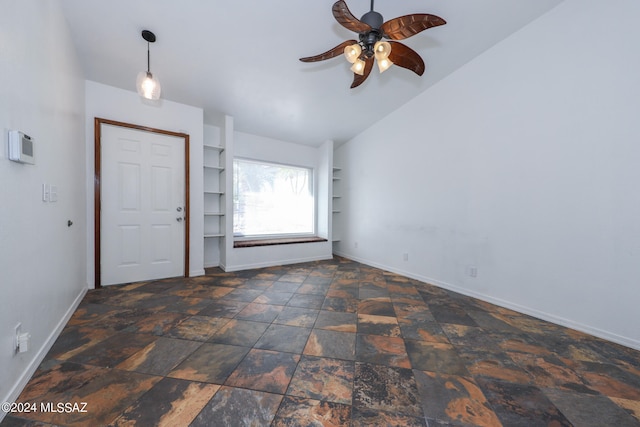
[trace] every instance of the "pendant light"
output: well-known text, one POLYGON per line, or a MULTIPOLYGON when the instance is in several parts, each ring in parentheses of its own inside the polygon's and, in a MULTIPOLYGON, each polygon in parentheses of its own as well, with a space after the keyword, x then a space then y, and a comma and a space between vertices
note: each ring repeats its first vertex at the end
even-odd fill
POLYGON ((154 77, 150 71, 150 58, 149 47, 150 43, 154 43, 156 41, 156 37, 154 33, 147 30, 142 30, 142 37, 147 43, 147 72, 143 71, 138 74, 136 82, 137 91, 140 96, 146 99, 153 100, 157 100, 160 98, 161 88, 160 83, 157 78, 154 77))

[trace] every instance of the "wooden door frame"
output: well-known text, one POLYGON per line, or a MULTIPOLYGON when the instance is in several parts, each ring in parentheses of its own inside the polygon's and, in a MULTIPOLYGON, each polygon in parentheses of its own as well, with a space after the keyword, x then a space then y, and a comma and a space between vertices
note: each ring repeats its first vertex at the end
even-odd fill
POLYGON ((106 119, 96 117, 94 120, 94 251, 95 289, 101 288, 101 176, 101 125, 108 125, 171 136, 185 139, 184 144, 185 201, 185 222, 184 257, 184 277, 188 277, 189 273, 189 251, 190 239, 189 235, 190 227, 190 195, 189 190, 190 186, 189 175, 190 177, 189 159, 189 134, 164 130, 106 119))

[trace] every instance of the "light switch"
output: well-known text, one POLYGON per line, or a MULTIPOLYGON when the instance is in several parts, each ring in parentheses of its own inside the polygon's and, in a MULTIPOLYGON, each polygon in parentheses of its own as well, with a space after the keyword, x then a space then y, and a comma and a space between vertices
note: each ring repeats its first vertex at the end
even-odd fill
POLYGON ((57 202, 58 197, 57 190, 57 186, 51 185, 50 188, 50 193, 49 198, 50 202, 57 202))
POLYGON ((44 184, 43 182, 42 187, 42 201, 44 202, 48 202, 50 197, 50 189, 49 184, 44 184))

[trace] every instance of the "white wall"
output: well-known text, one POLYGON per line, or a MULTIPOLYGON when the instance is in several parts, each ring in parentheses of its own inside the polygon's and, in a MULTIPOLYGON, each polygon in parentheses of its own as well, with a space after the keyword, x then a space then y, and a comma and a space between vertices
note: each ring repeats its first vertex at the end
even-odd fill
POLYGON ((0 219, 0 402, 14 400, 48 350, 87 289, 85 265, 84 120, 84 79, 66 23, 57 1, 45 0, 3 0, 0 20, 0 219), (7 157, 7 131, 18 128, 35 139, 36 165, 23 165, 9 161, 7 157), (32 334, 29 352, 17 354, 13 351, 14 328, 18 322, 22 322, 22 331, 32 334), (58 189, 58 202, 42 202, 42 183, 54 184, 58 189), (74 223, 71 227, 66 226, 69 219, 74 223))
MULTIPOLYGON (((326 149, 328 142, 317 148, 235 131, 231 148, 228 143, 225 153, 227 155, 226 164, 227 172, 226 195, 232 195, 231 170, 233 157, 252 159, 313 168, 315 172, 315 191, 317 196, 326 198, 318 206, 318 229, 327 232, 328 226, 330 205, 329 189, 331 184, 329 171, 332 164, 326 157, 333 155, 332 151, 326 149)), ((332 259, 332 249, 330 236, 321 236, 327 238, 328 242, 321 242, 241 248, 233 248, 233 238, 225 238, 225 255, 222 260, 222 267, 227 271, 232 271, 276 265, 280 265, 326 259, 332 259)), ((232 236, 232 221, 226 221, 226 236, 232 236)), ((226 206, 227 218, 232 214, 232 206, 226 206)))
POLYGON ((640 190, 640 52, 638 48, 640 5, 637 1, 567 0, 548 13, 488 51, 337 150, 335 162, 343 167, 341 240, 337 253, 604 337, 640 349, 640 190), (477 267, 477 277, 470 277, 470 267, 477 267))
MULTIPOLYGON (((86 209, 87 265, 87 281, 93 288, 95 271, 94 264, 94 190, 93 186, 94 166, 94 117, 102 118, 165 130, 189 134, 190 138, 190 258, 189 275, 195 276, 204 274, 203 263, 203 115, 202 109, 165 100, 156 105, 142 100, 136 92, 124 90, 90 81, 86 81, 86 173, 88 178, 86 182, 87 205, 86 209)), ((135 82, 135 76, 132 76, 132 87, 135 82)))
POLYGON ((317 148, 318 164, 316 178, 321 185, 317 185, 316 196, 319 215, 323 216, 317 223, 317 232, 318 236, 328 239, 330 243, 333 237, 332 228, 333 220, 332 216, 333 200, 333 157, 334 145, 332 140, 327 140, 317 148))

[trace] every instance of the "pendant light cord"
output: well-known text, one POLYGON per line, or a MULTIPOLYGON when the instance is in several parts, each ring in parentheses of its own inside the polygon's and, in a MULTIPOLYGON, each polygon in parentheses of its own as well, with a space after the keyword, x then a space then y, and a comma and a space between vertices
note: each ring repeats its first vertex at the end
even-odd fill
POLYGON ((371 0, 371 11, 375 10, 374 9, 374 0, 371 0))
POLYGON ((148 41, 148 56, 147 54, 148 58, 147 57, 148 61, 148 64, 147 73, 150 73, 150 50, 149 46, 150 44, 148 41))

